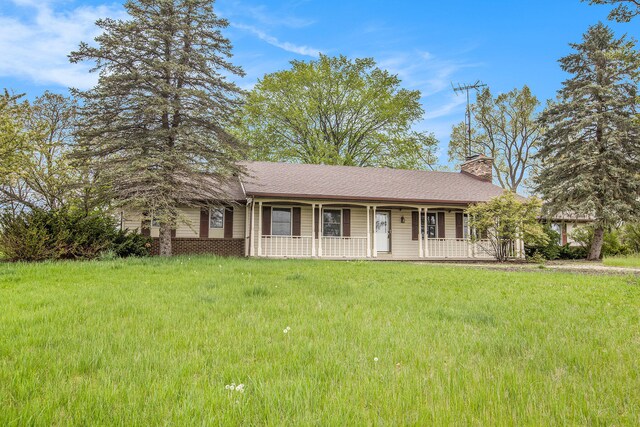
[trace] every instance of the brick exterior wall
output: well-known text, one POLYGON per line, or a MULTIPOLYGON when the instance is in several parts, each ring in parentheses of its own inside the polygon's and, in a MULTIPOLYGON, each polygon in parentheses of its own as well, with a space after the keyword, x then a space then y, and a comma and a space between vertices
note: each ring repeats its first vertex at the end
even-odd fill
MULTIPOLYGON (((213 254, 223 256, 244 257, 244 239, 225 239, 203 238, 172 238, 172 253, 175 255, 198 254, 213 254)), ((152 238, 151 255, 159 255, 159 238, 152 238)))
POLYGON ((480 154, 479 156, 474 156, 470 158, 464 163, 461 166, 461 171, 468 174, 472 175, 483 181, 492 182, 492 175, 493 159, 480 154))

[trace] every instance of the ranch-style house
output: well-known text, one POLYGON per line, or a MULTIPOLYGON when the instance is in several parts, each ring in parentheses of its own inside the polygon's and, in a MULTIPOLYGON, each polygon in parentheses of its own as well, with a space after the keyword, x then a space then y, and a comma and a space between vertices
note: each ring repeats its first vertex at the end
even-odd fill
MULTIPOLYGON (((504 191, 492 183, 492 159, 479 155, 468 158, 459 172, 450 172, 362 167, 256 162, 244 162, 247 174, 228 191, 232 199, 223 207, 209 209, 181 208, 181 219, 173 233, 172 247, 175 254, 198 253, 213 253, 228 256, 400 260, 493 258, 488 242, 481 239, 470 239, 471 233, 465 210, 470 204, 487 201, 504 191)), ((123 211, 121 215, 121 226, 157 238, 160 230, 154 220, 123 211)), ((523 244, 519 242, 513 249, 513 257, 523 257, 523 244)), ((158 242, 154 238, 153 249, 157 252, 158 242)))

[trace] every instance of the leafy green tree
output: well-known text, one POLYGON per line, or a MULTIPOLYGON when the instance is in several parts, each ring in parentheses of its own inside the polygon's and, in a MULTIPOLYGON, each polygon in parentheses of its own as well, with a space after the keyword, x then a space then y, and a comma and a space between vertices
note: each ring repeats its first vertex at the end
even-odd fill
POLYGON ((20 146, 15 146, 11 154, 11 163, 6 165, 3 173, 0 177, 0 206, 11 206, 15 212, 27 208, 57 209, 75 202, 82 185, 82 177, 78 169, 72 167, 69 156, 73 147, 73 133, 76 116, 76 102, 71 98, 49 92, 45 92, 42 96, 36 98, 32 104, 25 103, 21 130, 23 142, 20 146))
POLYGON ((18 154, 26 145, 28 138, 26 131, 26 123, 29 112, 29 104, 25 101, 19 101, 25 95, 13 95, 5 88, 3 93, 0 97, 0 178, 6 176, 9 172, 15 168, 18 154))
POLYGON ((242 69, 229 62, 232 46, 220 31, 229 24, 215 15, 212 0, 128 0, 124 6, 129 16, 128 20, 101 19, 96 22, 102 32, 95 40, 96 46, 83 43, 69 56, 72 62, 93 61, 99 76, 98 84, 91 91, 73 91, 82 101, 77 157, 99 176, 99 181, 109 186, 116 201, 124 206, 151 214, 160 221, 160 255, 171 255, 171 230, 179 219, 177 206, 203 206, 228 197, 225 184, 235 173, 242 173, 236 162, 242 147, 227 131, 241 101, 241 90, 226 78, 233 75, 243 76, 242 69))
POLYGON ((292 61, 292 68, 263 76, 249 95, 241 116, 241 124, 237 131, 239 136, 250 144, 254 159, 323 164, 369 166, 385 166, 403 168, 425 168, 437 162, 434 153, 437 141, 433 135, 412 130, 412 126, 423 116, 419 92, 402 89, 398 77, 378 68, 374 60, 369 58, 351 60, 343 56, 335 57, 321 55, 317 61, 292 61))
POLYGON ((475 204, 468 208, 467 213, 470 219, 469 224, 477 236, 483 236, 489 243, 489 251, 495 256, 497 260, 502 262, 512 257, 519 241, 540 245, 544 244, 549 240, 539 219, 541 208, 541 201, 536 198, 531 198, 522 202, 513 192, 505 191, 502 195, 494 198, 487 202, 475 204))
POLYGON ((472 131, 470 148, 466 126, 464 122, 453 127, 449 148, 449 156, 452 161, 464 161, 470 151, 475 154, 483 154, 494 159, 494 176, 502 188, 515 192, 525 183, 530 173, 535 166, 534 156, 543 134, 543 128, 537 120, 536 110, 541 104, 526 85, 520 90, 516 89, 494 97, 488 87, 479 93, 476 102, 471 106, 472 118, 472 131))
POLYGON ((624 37, 616 39, 609 28, 600 23, 589 28, 580 44, 571 44, 575 52, 559 60, 561 68, 573 76, 564 82, 555 102, 550 102, 541 118, 543 124, 548 128, 538 154, 543 166, 537 178, 537 189, 544 197, 550 214, 566 211, 595 216, 595 229, 588 260, 600 259, 604 233, 607 227, 631 218, 640 211, 640 181, 638 174, 640 167, 640 129, 637 117, 638 84, 640 80, 640 55, 635 49, 635 44, 624 37))
POLYGON ((629 22, 633 18, 640 15, 640 0, 581 0, 584 1, 588 1, 592 5, 596 4, 603 5, 616 5, 614 9, 609 14, 608 19, 619 22, 629 22))

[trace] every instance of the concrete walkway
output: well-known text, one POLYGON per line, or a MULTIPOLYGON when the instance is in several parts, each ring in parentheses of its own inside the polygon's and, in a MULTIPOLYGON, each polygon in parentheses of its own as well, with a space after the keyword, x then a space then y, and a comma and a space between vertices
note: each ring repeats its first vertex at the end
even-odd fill
POLYGON ((508 271, 543 271, 548 270, 588 274, 605 275, 609 274, 622 275, 640 275, 640 268, 607 266, 598 262, 574 261, 551 261, 544 264, 507 262, 505 263, 470 263, 458 262, 454 264, 450 263, 439 263, 435 262, 430 264, 449 265, 455 265, 470 268, 478 268, 508 271))

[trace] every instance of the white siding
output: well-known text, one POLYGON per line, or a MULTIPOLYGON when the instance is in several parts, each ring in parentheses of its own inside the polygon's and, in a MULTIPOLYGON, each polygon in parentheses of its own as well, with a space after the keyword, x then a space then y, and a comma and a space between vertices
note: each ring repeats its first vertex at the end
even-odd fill
POLYGON ((391 253, 393 258, 410 258, 419 256, 419 240, 412 240, 412 212, 418 210, 413 210, 409 208, 405 208, 401 209, 391 209, 391 253), (402 217, 404 217, 405 222, 402 224, 402 217))
POLYGON ((233 238, 239 239, 245 237, 245 229, 246 211, 246 207, 243 205, 238 205, 233 207, 234 212, 233 225, 233 238))
POLYGON ((194 238, 199 236, 200 210, 199 208, 181 208, 179 211, 179 217, 176 229, 176 238, 194 238))
POLYGON ((456 238, 456 229, 455 216, 455 212, 453 212, 445 211, 445 238, 456 238))
POLYGON ((142 222, 142 218, 140 214, 128 211, 122 211, 122 227, 124 230, 128 230, 132 232, 139 232, 141 227, 142 222))
MULTIPOLYGON (((179 208, 179 217, 176 229, 176 238, 198 238, 200 227, 200 208, 179 208)), ((239 205, 233 207, 234 211, 233 224, 233 238, 243 238, 245 233, 245 206, 239 205)), ((140 230, 142 221, 142 215, 138 213, 124 211, 123 214, 123 228, 135 232, 140 230)), ((209 238, 224 238, 224 228, 218 229, 209 228, 209 238)), ((151 227, 151 237, 159 237, 159 227, 151 227)))

